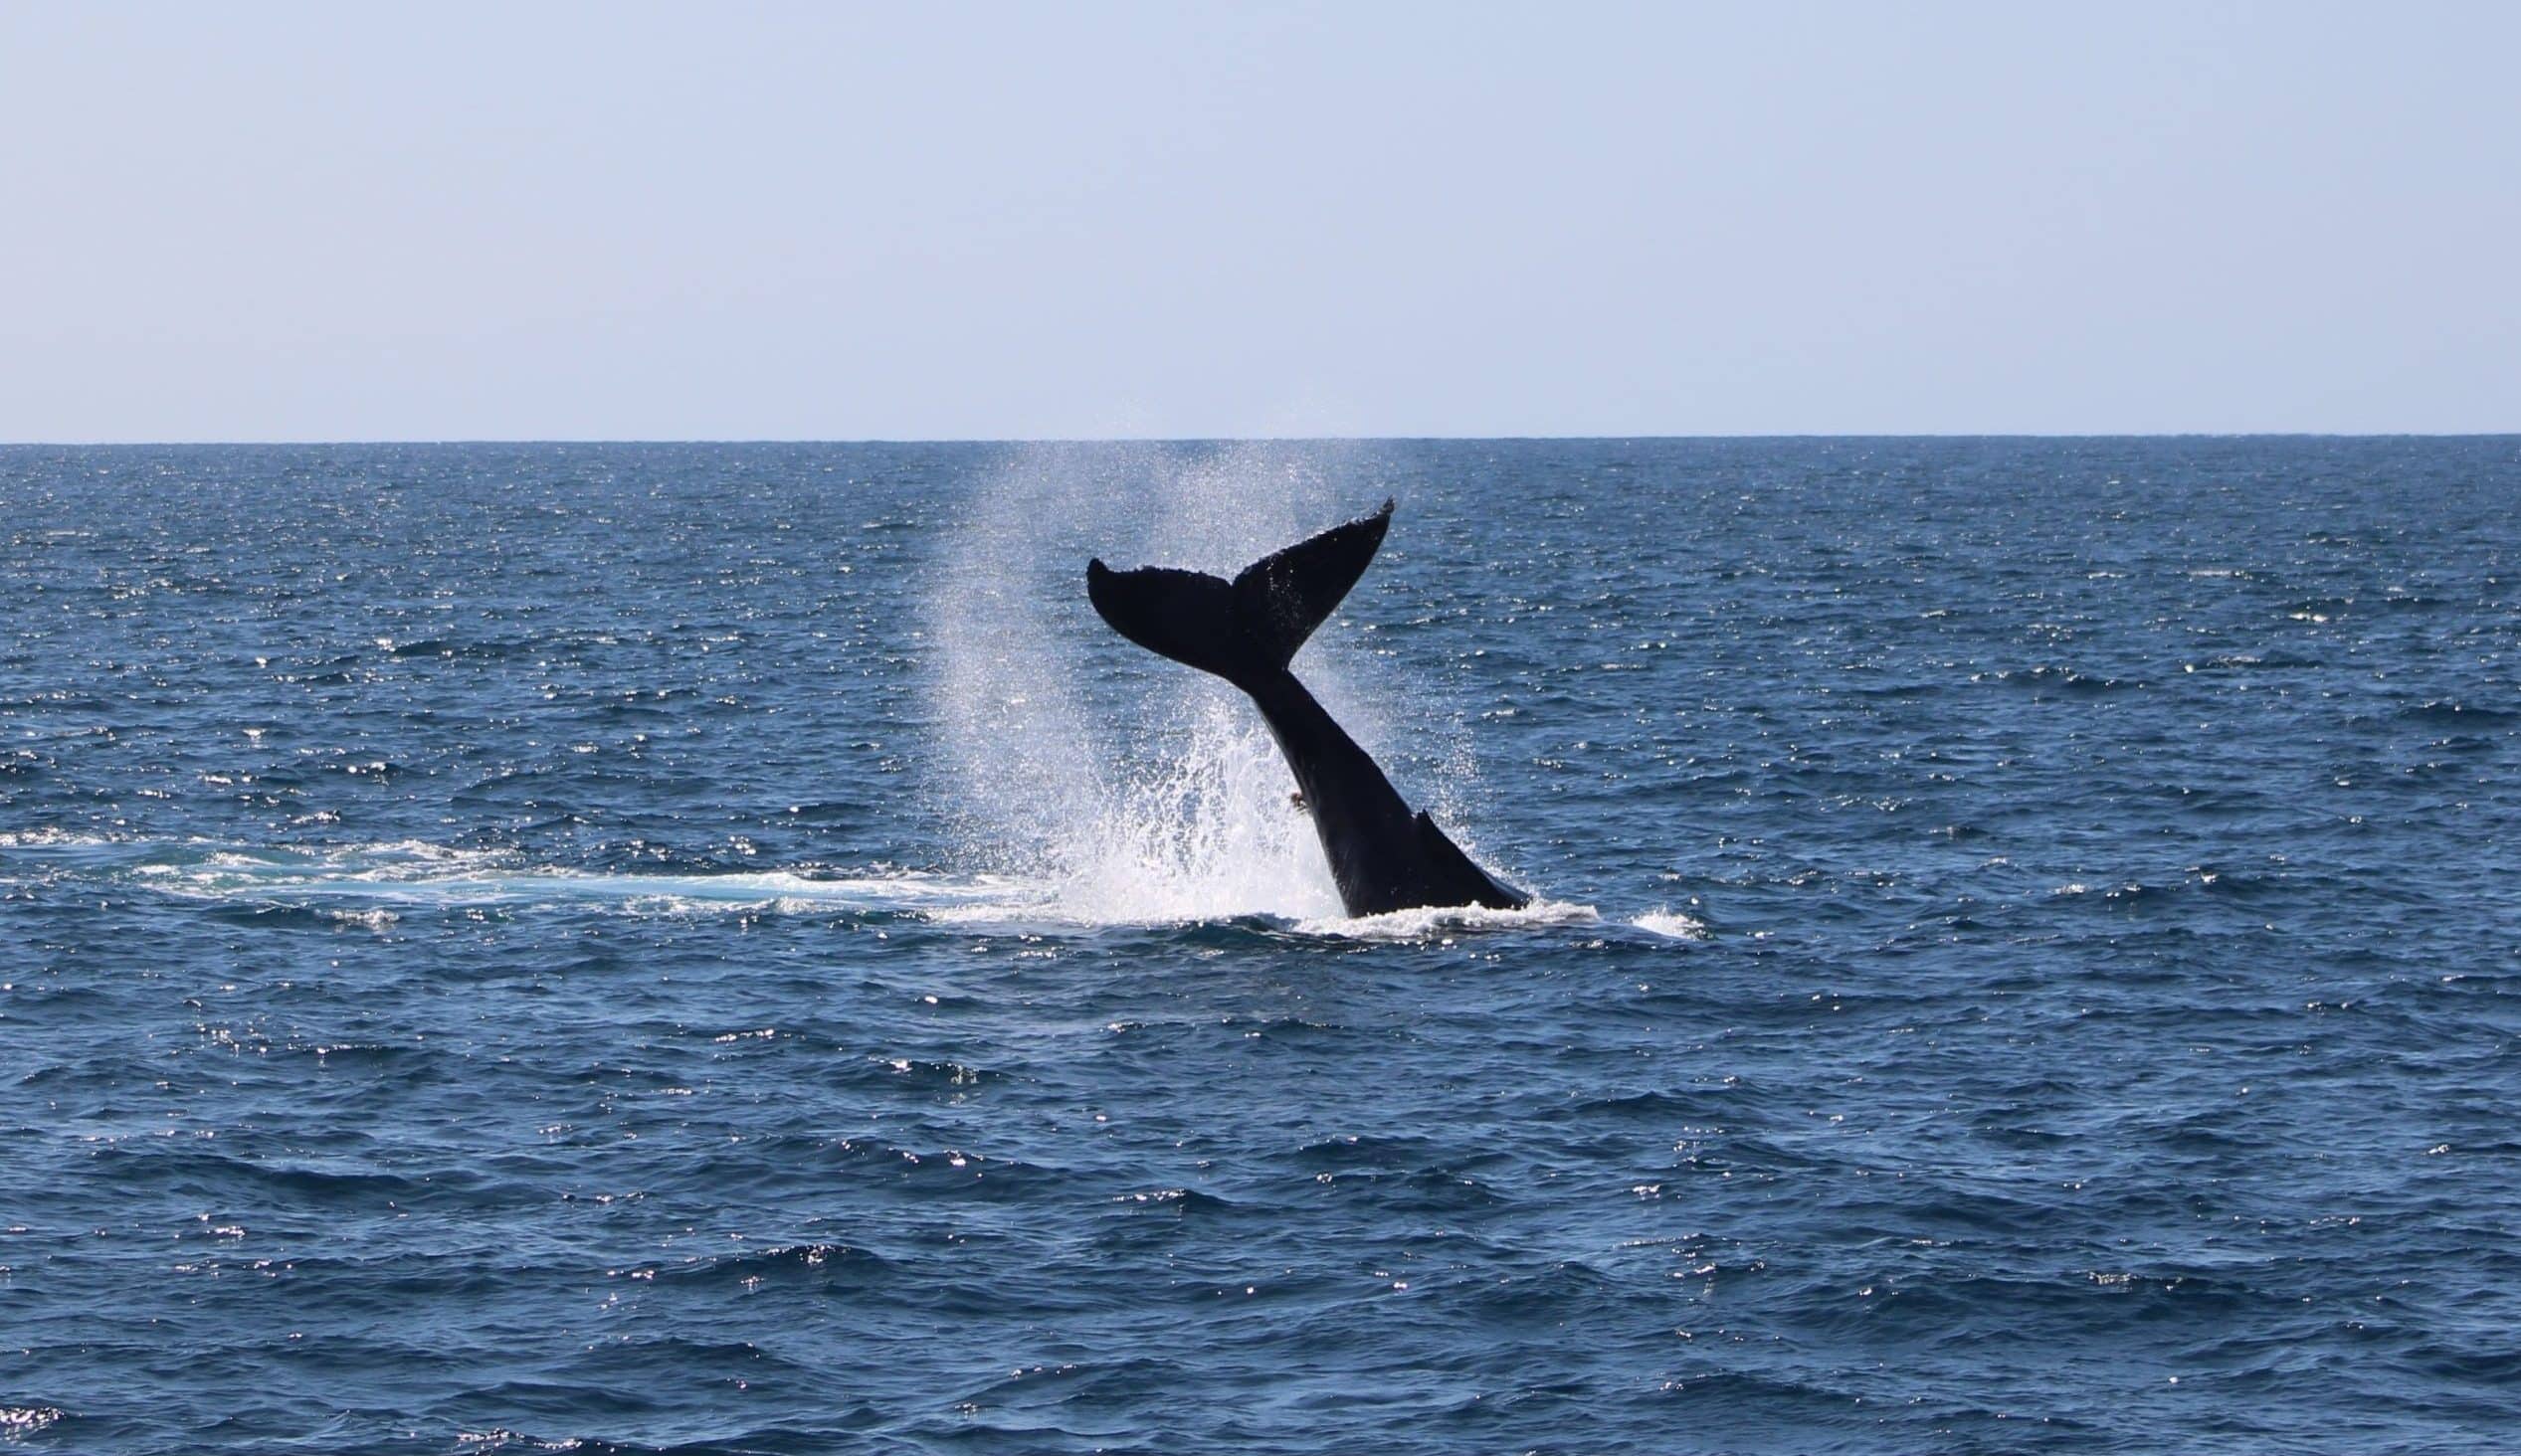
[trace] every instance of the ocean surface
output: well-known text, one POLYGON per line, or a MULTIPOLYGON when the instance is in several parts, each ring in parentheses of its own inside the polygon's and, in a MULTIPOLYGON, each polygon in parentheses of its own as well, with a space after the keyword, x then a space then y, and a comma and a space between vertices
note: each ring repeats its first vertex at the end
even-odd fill
POLYGON ((2521 440, 2099 439, 1375 443, 1255 446, 458 446, 0 449, 0 1444, 35 1452, 2485 1452, 2521 1439, 2521 440), (1257 716, 1228 689, 1120 641, 1085 607, 1086 557, 1228 570, 1395 496, 1384 556, 1296 667, 1401 785, 1535 907, 1346 920, 1257 716))

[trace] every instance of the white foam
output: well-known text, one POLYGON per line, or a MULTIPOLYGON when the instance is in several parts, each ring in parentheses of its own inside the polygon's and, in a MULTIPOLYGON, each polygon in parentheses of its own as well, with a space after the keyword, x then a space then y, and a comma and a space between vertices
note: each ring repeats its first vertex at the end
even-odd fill
POLYGON ((30 829, 0 829, 0 849, 16 848, 33 849, 74 849, 99 847, 117 842, 109 836, 65 830, 55 826, 42 826, 30 829))
POLYGON ((458 850, 406 840, 395 844, 287 848, 219 847, 134 863, 129 871, 155 890, 190 898, 372 907, 359 915, 390 914, 385 907, 485 908, 611 904, 631 911, 677 913, 731 909, 914 911, 1005 898, 1015 888, 1001 876, 949 877, 902 871, 831 876, 791 871, 700 873, 598 872, 525 864, 497 851, 458 850))
POLYGON ((1637 917, 1631 923, 1638 928, 1662 937, 1685 940, 1704 940, 1710 938, 1708 927, 1702 922, 1682 913, 1659 909, 1637 917))
MULTIPOLYGON (((1599 926, 1604 920, 1595 906, 1542 899, 1515 911, 1471 906, 1416 909, 1364 917, 1344 916, 1303 817, 1257 787, 1283 770, 1241 732, 1214 739, 1219 757, 1194 757, 1181 782, 1157 780, 1115 798, 1108 819, 1080 824, 1068 872, 1050 876, 937 873, 880 866, 854 873, 806 869, 685 873, 592 871, 528 863, 509 851, 459 849, 413 840, 364 845, 251 846, 196 840, 114 840, 115 862, 89 868, 130 885, 181 899, 307 908, 341 925, 384 932, 431 911, 602 908, 630 915, 872 913, 899 915, 944 926, 1056 932, 1258 920, 1318 937, 1416 943, 1486 932, 1599 926), (1212 817, 1182 811, 1185 799, 1227 811, 1212 817)), ((1704 939, 1705 927, 1685 915, 1657 910, 1631 923, 1655 935, 1704 939)))
POLYGON ((1069 918, 1099 923, 1163 923, 1264 915, 1292 919, 1336 913, 1339 901, 1309 819, 1289 800, 1290 777, 1264 730, 1215 694, 1187 706, 1192 728, 1173 755, 1155 758, 1103 785, 1070 822, 1056 826, 1047 846, 1049 901, 1069 918))
POLYGON ((1299 920, 1295 928, 1309 934, 1378 941, 1424 941, 1444 938, 1451 932, 1471 932, 1597 925, 1602 921, 1596 906, 1537 899, 1518 909, 1501 909, 1473 906, 1417 908, 1361 917, 1333 917, 1299 920))

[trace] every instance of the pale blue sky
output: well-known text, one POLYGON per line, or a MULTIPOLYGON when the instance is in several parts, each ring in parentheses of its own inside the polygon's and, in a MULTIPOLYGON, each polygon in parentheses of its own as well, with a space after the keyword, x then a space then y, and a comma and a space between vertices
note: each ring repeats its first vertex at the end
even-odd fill
POLYGON ((102 5, 0 2, 0 441, 577 439, 2521 430, 2521 5, 102 5))

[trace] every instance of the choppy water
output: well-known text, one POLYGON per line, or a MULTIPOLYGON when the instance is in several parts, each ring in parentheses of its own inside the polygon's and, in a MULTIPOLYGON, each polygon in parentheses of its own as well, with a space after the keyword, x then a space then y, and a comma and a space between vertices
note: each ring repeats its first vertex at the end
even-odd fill
POLYGON ((625 1450, 721 1451, 2470 1451, 2521 1431, 2521 440, 1374 444, 1313 447, 476 447, 0 450, 0 1441, 75 1452, 625 1450), (1521 914, 1345 921, 1258 723, 1224 692, 1111 637, 1081 602, 1085 556, 1227 568, 1391 494, 1403 503, 1386 556, 1298 666, 1409 792, 1542 905, 1521 914))

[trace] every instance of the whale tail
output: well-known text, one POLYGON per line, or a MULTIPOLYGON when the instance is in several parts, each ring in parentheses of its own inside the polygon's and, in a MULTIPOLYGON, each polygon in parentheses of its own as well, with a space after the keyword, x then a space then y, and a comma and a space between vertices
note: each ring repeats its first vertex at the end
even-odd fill
POLYGON ((1230 581, 1200 573, 1164 567, 1114 572, 1097 559, 1087 567, 1088 598, 1100 617, 1120 635, 1157 653, 1245 686, 1286 668, 1297 649, 1336 608, 1370 564, 1388 529, 1395 502, 1387 500, 1379 510, 1260 559, 1230 581))

